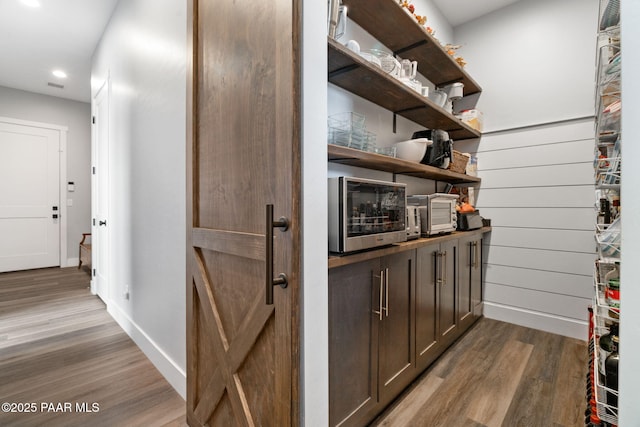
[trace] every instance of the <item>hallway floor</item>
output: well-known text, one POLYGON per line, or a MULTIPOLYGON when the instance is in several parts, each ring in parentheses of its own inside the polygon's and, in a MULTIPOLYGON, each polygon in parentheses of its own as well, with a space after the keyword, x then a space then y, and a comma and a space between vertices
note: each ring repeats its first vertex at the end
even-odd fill
POLYGON ((432 427, 583 427, 584 422, 587 363, 588 352, 586 342, 494 320, 481 318, 476 325, 446 352, 373 423, 377 427, 425 426, 432 427))
MULTIPOLYGON (((53 268, 0 274, 0 401, 17 404, 12 408, 20 413, 0 411, 0 426, 185 426, 185 403, 107 312, 100 299, 90 294, 88 274, 75 268, 53 268)), ((497 426, 556 427, 583 426, 587 350, 585 342, 489 319, 482 319, 439 359, 374 422, 375 426, 400 426, 492 427, 497 426)))
POLYGON ((75 268, 51 268, 0 274, 0 400, 13 405, 7 413, 4 403, 0 416, 1 426, 143 426, 185 426, 185 402, 166 381, 141 351, 106 311, 103 303, 98 297, 90 294, 89 287, 90 278, 86 271, 75 268))

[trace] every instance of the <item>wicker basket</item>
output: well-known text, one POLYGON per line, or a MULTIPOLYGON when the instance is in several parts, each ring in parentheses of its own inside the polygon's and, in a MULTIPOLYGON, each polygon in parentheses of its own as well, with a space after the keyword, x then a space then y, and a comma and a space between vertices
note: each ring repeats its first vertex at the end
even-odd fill
POLYGON ((453 160, 450 164, 448 169, 454 172, 461 173, 465 173, 468 163, 470 159, 470 155, 459 152, 460 151, 453 150, 453 160))

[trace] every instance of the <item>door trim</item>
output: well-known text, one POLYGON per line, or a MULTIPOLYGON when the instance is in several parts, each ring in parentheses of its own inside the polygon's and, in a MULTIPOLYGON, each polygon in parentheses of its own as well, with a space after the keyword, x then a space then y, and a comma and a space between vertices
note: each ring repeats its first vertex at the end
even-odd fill
POLYGON ((5 123, 10 124, 41 128, 58 131, 60 136, 59 144, 59 210, 60 214, 59 239, 60 246, 59 251, 59 264, 60 268, 69 266, 67 255, 67 199, 66 195, 67 175, 67 137, 68 127, 60 125, 12 118, 0 116, 0 123, 5 123))
MULTIPOLYGON (((91 162, 90 169, 91 183, 91 218, 92 244, 97 250, 92 251, 92 268, 90 286, 90 290, 93 295, 98 295, 97 280, 94 274, 98 265, 97 255, 98 245, 98 238, 97 227, 93 220, 96 218, 96 205, 98 197, 98 183, 93 169, 97 167, 96 161, 97 145, 97 129, 93 122, 96 115, 96 103, 103 90, 106 90, 107 116, 110 120, 111 83, 110 82, 110 70, 107 70, 107 77, 102 83, 91 99, 91 162)), ((105 231, 107 234, 107 246, 108 260, 106 268, 107 270, 107 280, 111 277, 110 261, 111 239, 110 229, 108 226, 105 231)), ((110 184, 107 192, 108 202, 108 208, 110 208, 111 199, 110 196, 110 184)), ((108 307, 111 306, 111 299, 106 297, 105 303, 108 307)), ((106 286, 106 295, 109 295, 109 284, 107 281, 106 286)), ((108 132, 111 125, 109 120, 108 125, 108 132)), ((109 136, 107 138, 108 144, 110 141, 109 136)), ((108 154, 109 159, 111 154, 108 154)))

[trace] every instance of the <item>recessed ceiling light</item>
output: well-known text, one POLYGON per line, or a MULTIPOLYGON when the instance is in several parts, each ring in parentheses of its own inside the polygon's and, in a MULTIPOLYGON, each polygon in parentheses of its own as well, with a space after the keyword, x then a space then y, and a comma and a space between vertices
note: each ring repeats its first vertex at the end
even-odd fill
POLYGON ((35 8, 40 7, 40 3, 39 0, 21 0, 24 5, 35 8))
POLYGON ((62 78, 66 78, 67 76, 67 75, 64 71, 56 69, 57 70, 53 70, 52 73, 55 77, 62 78))

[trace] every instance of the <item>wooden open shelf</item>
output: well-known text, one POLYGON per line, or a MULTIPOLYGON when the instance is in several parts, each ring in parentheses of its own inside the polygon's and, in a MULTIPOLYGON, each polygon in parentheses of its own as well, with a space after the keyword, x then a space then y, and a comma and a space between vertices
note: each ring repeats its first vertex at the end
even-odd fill
POLYGON ((436 39, 432 36, 394 0, 342 0, 348 8, 348 18, 355 22, 399 56, 408 59, 418 61, 418 71, 438 87, 455 82, 462 82, 464 86, 464 94, 468 95, 482 91, 479 85, 455 61, 444 49, 436 39))
POLYGON ((454 141, 480 137, 481 133, 467 125, 453 115, 391 76, 334 40, 328 38, 328 81, 346 90, 427 128, 446 130, 454 141))
POLYGON ((440 181, 446 181, 454 184, 473 183, 478 183, 482 180, 479 178, 438 168, 374 153, 366 152, 355 149, 329 144, 328 147, 328 160, 331 162, 372 169, 422 178, 440 181))

